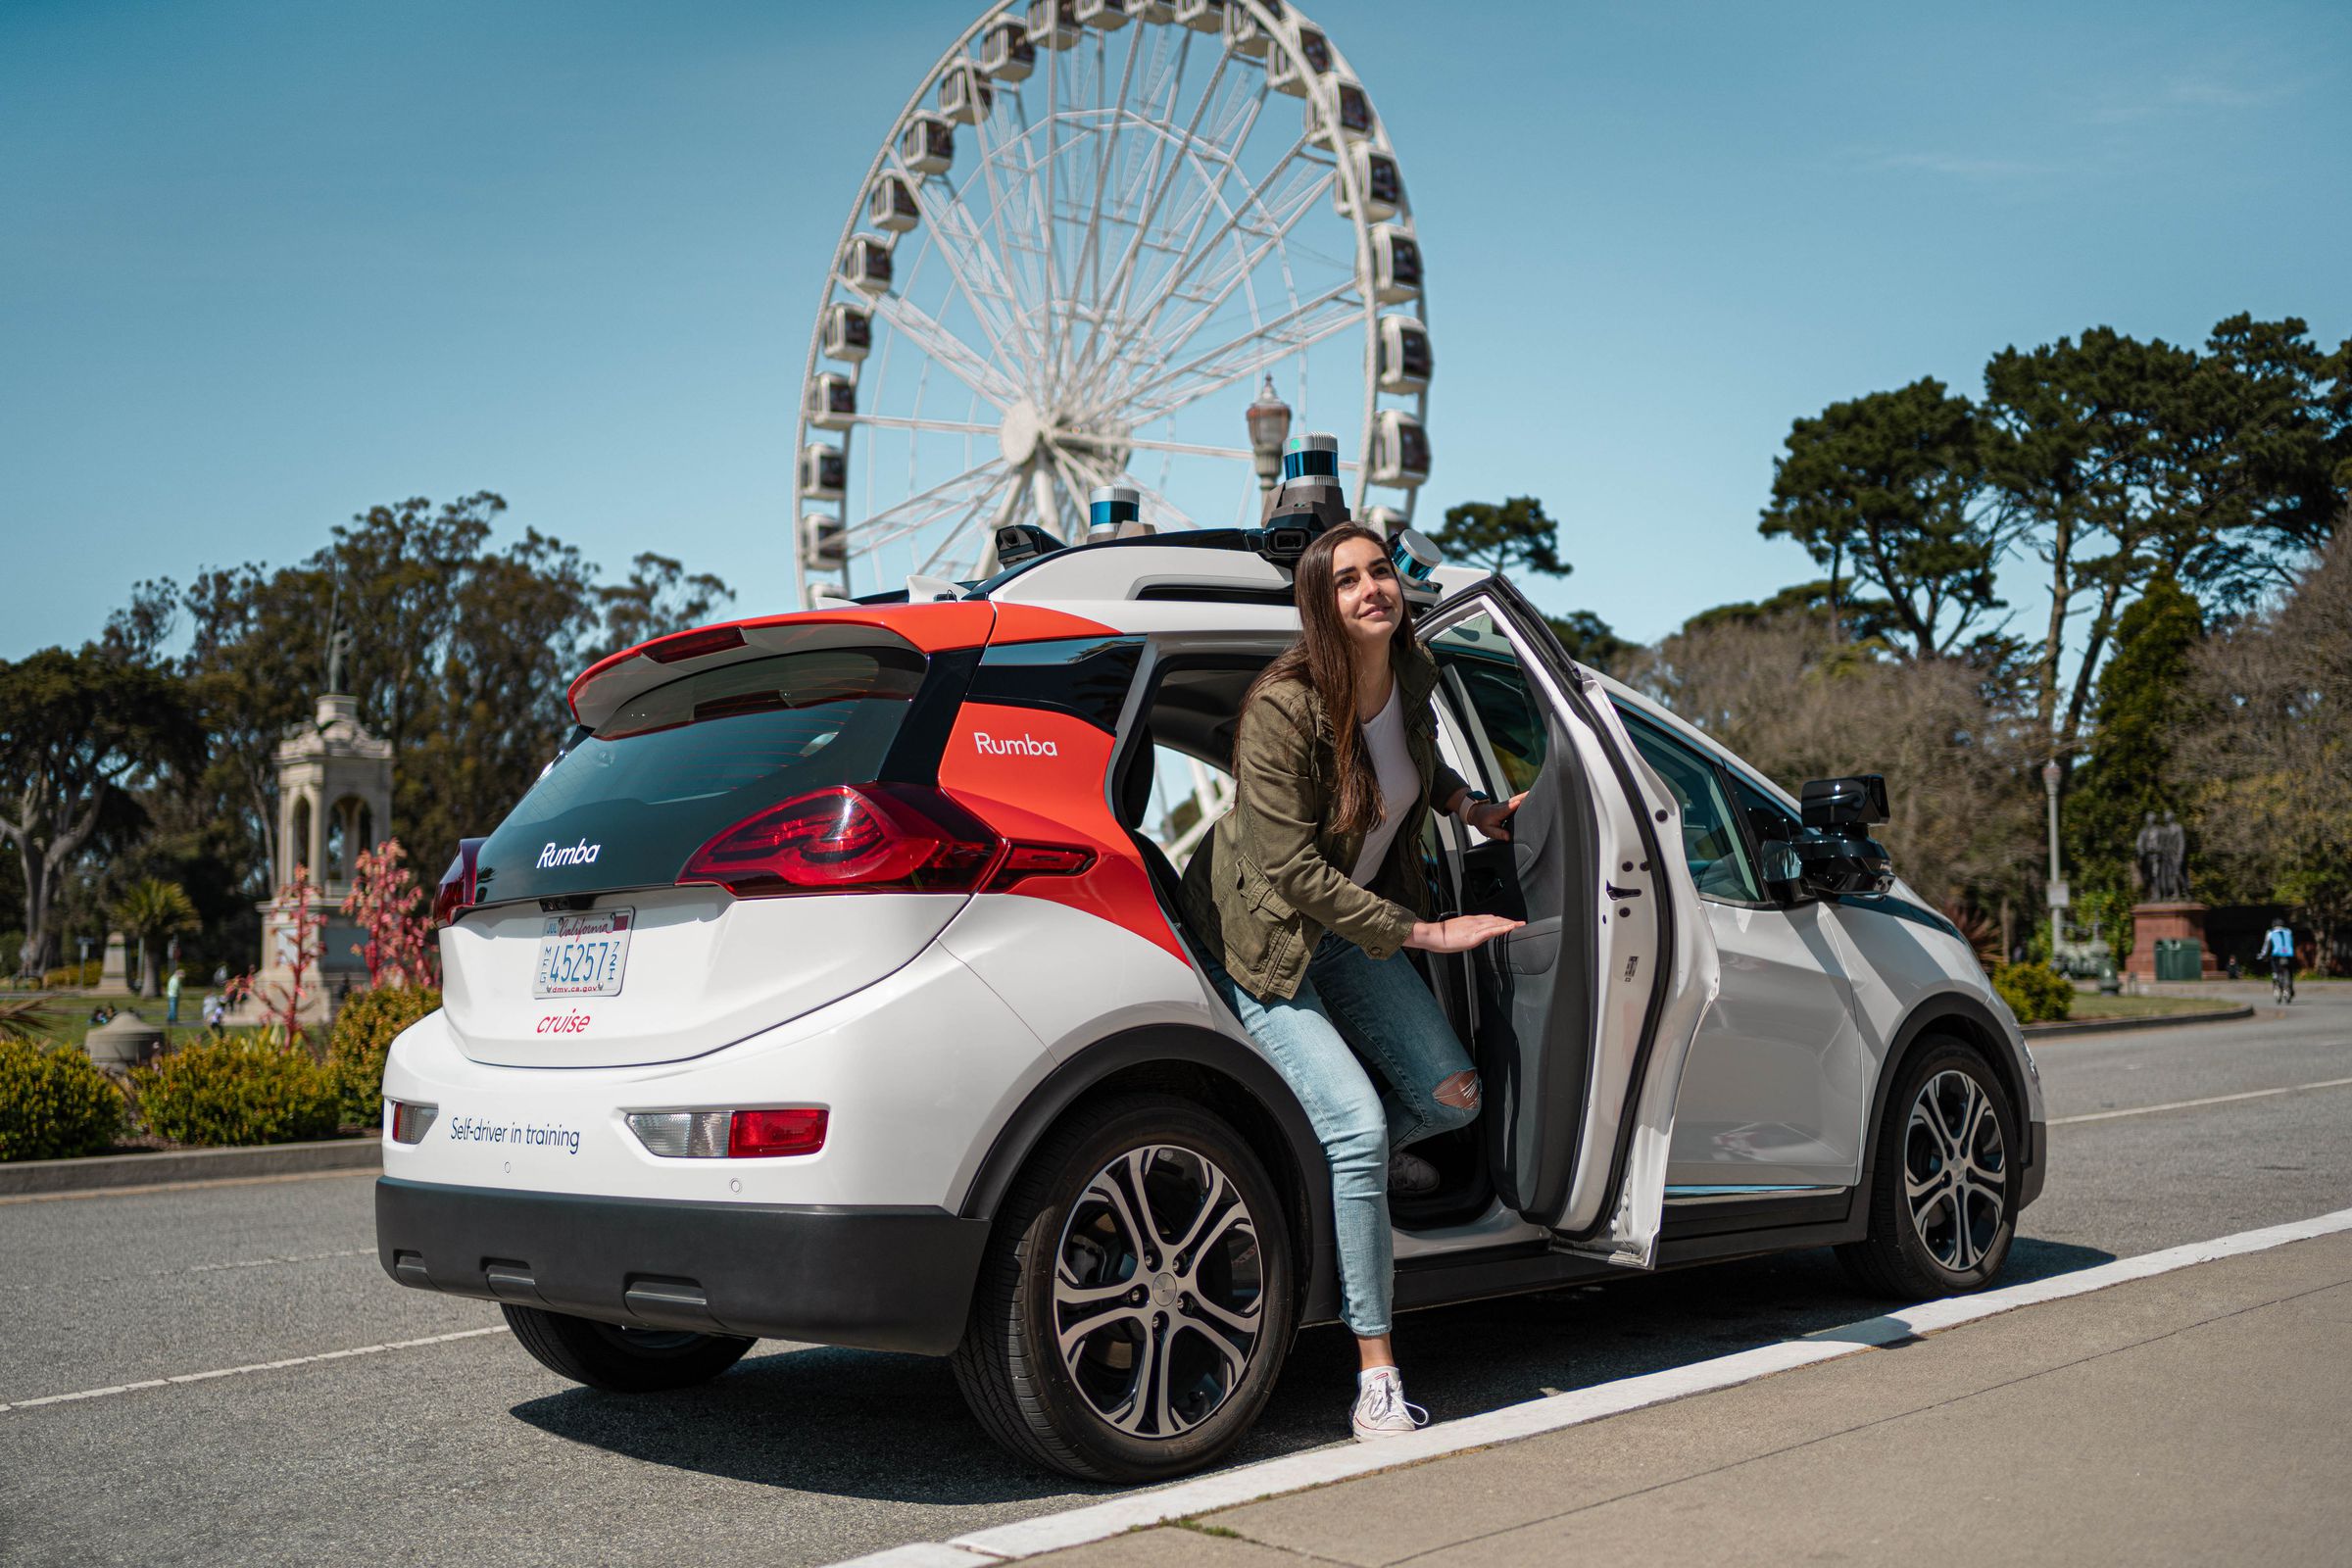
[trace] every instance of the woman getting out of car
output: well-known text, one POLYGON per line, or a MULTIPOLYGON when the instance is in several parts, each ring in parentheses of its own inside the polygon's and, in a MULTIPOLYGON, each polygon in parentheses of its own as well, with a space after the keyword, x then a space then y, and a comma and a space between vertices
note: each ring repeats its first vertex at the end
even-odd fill
POLYGON ((1302 636, 1253 682, 1245 700, 1233 763, 1238 802, 1187 867, 1183 902, 1209 979, 1296 1093, 1324 1146, 1331 1168, 1345 1323, 1357 1336, 1361 1370, 1350 1423, 1359 1440, 1409 1433, 1426 1415, 1406 1403, 1391 1342, 1393 1256, 1388 1195, 1432 1191, 1438 1172, 1404 1146, 1470 1121, 1480 1108, 1480 1082, 1452 1027, 1400 949, 1464 953, 1520 923, 1489 914, 1430 920, 1419 848, 1424 814, 1433 805, 1495 839, 1507 838, 1513 808, 1472 790, 1437 757, 1431 702, 1438 670, 1408 630, 1400 582, 1379 536, 1352 524, 1325 531, 1306 548, 1294 573, 1302 636), (1366 1059, 1388 1080, 1386 1094, 1375 1088, 1366 1059))

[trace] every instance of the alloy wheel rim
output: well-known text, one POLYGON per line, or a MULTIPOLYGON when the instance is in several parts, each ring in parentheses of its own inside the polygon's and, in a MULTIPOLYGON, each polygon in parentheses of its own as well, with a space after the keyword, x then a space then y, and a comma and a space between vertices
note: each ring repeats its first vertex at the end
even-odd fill
POLYGON ((1915 1235, 1932 1257, 1945 1269, 1959 1274, 1977 1267, 1994 1245, 2006 1212, 2006 1156, 1999 1117, 1984 1087, 1967 1072, 1946 1068, 1922 1086, 1911 1109, 1905 1139, 1903 1169, 1906 1202, 1915 1235))
POLYGON ((1166 1440, 1191 1432, 1222 1406, 1245 1378, 1261 1336, 1265 1280, 1254 1221, 1239 1190, 1211 1159, 1179 1146, 1152 1145, 1121 1153, 1095 1174, 1072 1204, 1055 1251, 1053 1321, 1057 1348, 1073 1386, 1099 1418, 1117 1431, 1145 1440, 1166 1440))

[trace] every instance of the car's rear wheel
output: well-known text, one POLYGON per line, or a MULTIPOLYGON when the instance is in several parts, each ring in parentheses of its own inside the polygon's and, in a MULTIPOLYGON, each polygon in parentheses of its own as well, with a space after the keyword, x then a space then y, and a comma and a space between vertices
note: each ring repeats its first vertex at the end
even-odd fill
POLYGON ((626 1327, 542 1309, 508 1305, 502 1309, 518 1343, 539 1362, 567 1379, 609 1392, 641 1393, 679 1389, 706 1382, 731 1368, 756 1342, 750 1338, 626 1327))
POLYGON ((951 1360, 968 1404, 994 1439, 1026 1459, 1087 1480, 1162 1480, 1213 1463, 1233 1447, 1258 1414, 1284 1361, 1295 1321, 1295 1276, 1290 1233, 1276 1189, 1257 1156, 1228 1124, 1197 1103, 1173 1097, 1134 1095, 1092 1106, 1047 1141, 1008 1194, 985 1256, 965 1336, 951 1360))
POLYGON ((1950 1037, 1929 1037, 1910 1054, 1887 1103, 1876 1152, 1867 1240, 1839 1248, 1838 1254, 1858 1283, 1877 1294, 1918 1299, 1981 1290, 2000 1271, 2013 1239, 2019 1185, 2016 1157, 2020 1149, 2018 1113, 1998 1076, 1976 1049, 1950 1037))

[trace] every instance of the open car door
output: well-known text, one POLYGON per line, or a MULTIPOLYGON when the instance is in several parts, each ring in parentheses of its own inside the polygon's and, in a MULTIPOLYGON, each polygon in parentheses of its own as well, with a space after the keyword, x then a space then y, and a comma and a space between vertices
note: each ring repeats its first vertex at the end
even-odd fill
POLYGON ((1442 690, 1474 765, 1497 799, 1525 792, 1508 843, 1474 842, 1463 860, 1462 909, 1525 919, 1525 927, 1474 954, 1475 1055, 1484 1078, 1489 1163, 1503 1200, 1554 1234, 1556 1246, 1639 1268, 1654 1263, 1675 1103, 1689 1048, 1719 984, 1717 950, 1683 855, 1677 801, 1635 750, 1595 677, 1570 660, 1541 615, 1507 581, 1490 577, 1426 613, 1417 634, 1442 668, 1442 690))

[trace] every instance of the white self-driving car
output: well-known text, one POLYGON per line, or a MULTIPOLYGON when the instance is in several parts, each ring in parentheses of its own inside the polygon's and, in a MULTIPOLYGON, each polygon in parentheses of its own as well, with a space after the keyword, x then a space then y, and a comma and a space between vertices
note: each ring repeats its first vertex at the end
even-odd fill
MULTIPOLYGON (((381 1265, 403 1285, 499 1301, 524 1348, 564 1376, 607 1390, 661 1391, 720 1375, 760 1337, 950 1356, 979 1423, 1020 1455, 1085 1478, 1156 1479, 1214 1461, 1256 1417, 1298 1327, 1338 1316, 1328 1166, 1300 1105, 1201 978, 1177 926, 1176 875, 1148 822, 1156 777, 1218 778, 1250 678, 1298 633, 1283 539, 1231 530, 1104 541, 1048 553, 948 595, 938 586, 675 634, 602 661, 569 689, 578 726, 535 787, 444 882, 446 1003, 392 1047, 377 1226, 381 1265)), ((1398 1306, 1420 1307, 1648 1268, 1832 1245, 1871 1287, 1918 1298, 1980 1288, 2003 1265, 2017 1214, 2040 1191, 2045 1122, 2034 1060, 1960 934, 1893 878, 1867 829, 1886 808, 1876 777, 1822 781, 1794 800, 1668 711, 1576 663, 1507 581, 1446 567, 1415 626, 1441 667, 1442 745, 1455 769, 1498 798, 1526 792, 1510 843, 1473 841, 1437 819, 1421 845, 1434 909, 1507 912, 1526 925, 1468 956, 1413 955, 1483 1074, 1486 1109, 1469 1127, 1418 1147, 1444 1173, 1439 1191, 1395 1203, 1398 1306)))

